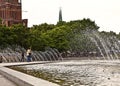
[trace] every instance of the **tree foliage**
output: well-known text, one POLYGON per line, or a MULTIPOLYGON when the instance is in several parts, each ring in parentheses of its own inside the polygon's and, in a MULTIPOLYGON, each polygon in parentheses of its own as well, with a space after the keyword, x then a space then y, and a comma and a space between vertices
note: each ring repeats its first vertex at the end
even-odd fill
MULTIPOLYGON (((39 25, 33 25, 33 27, 29 28, 27 28, 21 25, 14 25, 10 27, 5 27, 7 26, 0 25, 0 46, 15 45, 19 45, 25 48, 32 47, 33 50, 43 50, 47 47, 56 48, 60 50, 60 51, 75 50, 75 49, 80 51, 84 51, 88 50, 88 51, 96 49, 94 48, 96 47, 92 45, 92 43, 89 38, 86 37, 83 33, 88 30, 94 30, 98 31, 99 27, 94 23, 96 22, 89 20, 91 19, 82 19, 84 20, 79 20, 67 22, 58 22, 56 25, 44 23, 39 25)), ((113 32, 110 32, 109 35, 117 35, 113 32)), ((106 32, 100 32, 100 34, 109 34, 106 32)), ((119 38, 120 38, 120 35, 116 36, 119 38)))

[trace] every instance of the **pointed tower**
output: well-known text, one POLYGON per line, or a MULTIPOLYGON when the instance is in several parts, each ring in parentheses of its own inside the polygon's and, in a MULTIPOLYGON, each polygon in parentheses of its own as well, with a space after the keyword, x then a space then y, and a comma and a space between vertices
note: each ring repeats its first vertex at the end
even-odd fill
POLYGON ((59 14, 59 22, 63 21, 62 20, 62 11, 60 7, 59 14))

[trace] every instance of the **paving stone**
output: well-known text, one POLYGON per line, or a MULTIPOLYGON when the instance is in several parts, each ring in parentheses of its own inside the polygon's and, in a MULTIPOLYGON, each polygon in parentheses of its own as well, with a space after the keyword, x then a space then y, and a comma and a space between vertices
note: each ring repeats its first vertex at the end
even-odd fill
POLYGON ((0 86, 17 86, 17 85, 7 79, 1 75, 0 76, 0 86))

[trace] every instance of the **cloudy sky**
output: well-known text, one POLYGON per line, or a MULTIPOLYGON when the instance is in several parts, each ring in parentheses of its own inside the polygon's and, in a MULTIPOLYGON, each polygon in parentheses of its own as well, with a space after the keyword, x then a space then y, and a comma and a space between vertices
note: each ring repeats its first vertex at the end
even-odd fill
POLYGON ((22 6, 23 14, 23 18, 27 18, 29 22, 28 26, 37 25, 45 22, 49 24, 56 24, 58 20, 59 9, 60 7, 62 8, 63 20, 66 21, 77 20, 85 18, 89 18, 94 21, 95 21, 98 26, 100 27, 100 31, 113 31, 117 33, 119 33, 120 31, 120 0, 22 0, 22 2, 23 8, 22 6))

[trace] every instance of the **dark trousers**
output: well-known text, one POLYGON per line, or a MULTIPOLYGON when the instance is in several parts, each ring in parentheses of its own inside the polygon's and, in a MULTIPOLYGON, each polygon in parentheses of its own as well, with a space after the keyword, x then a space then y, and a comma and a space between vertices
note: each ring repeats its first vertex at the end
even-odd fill
POLYGON ((24 62, 24 58, 21 58, 21 62, 24 62))
POLYGON ((31 57, 29 56, 27 56, 27 62, 31 62, 31 57))

